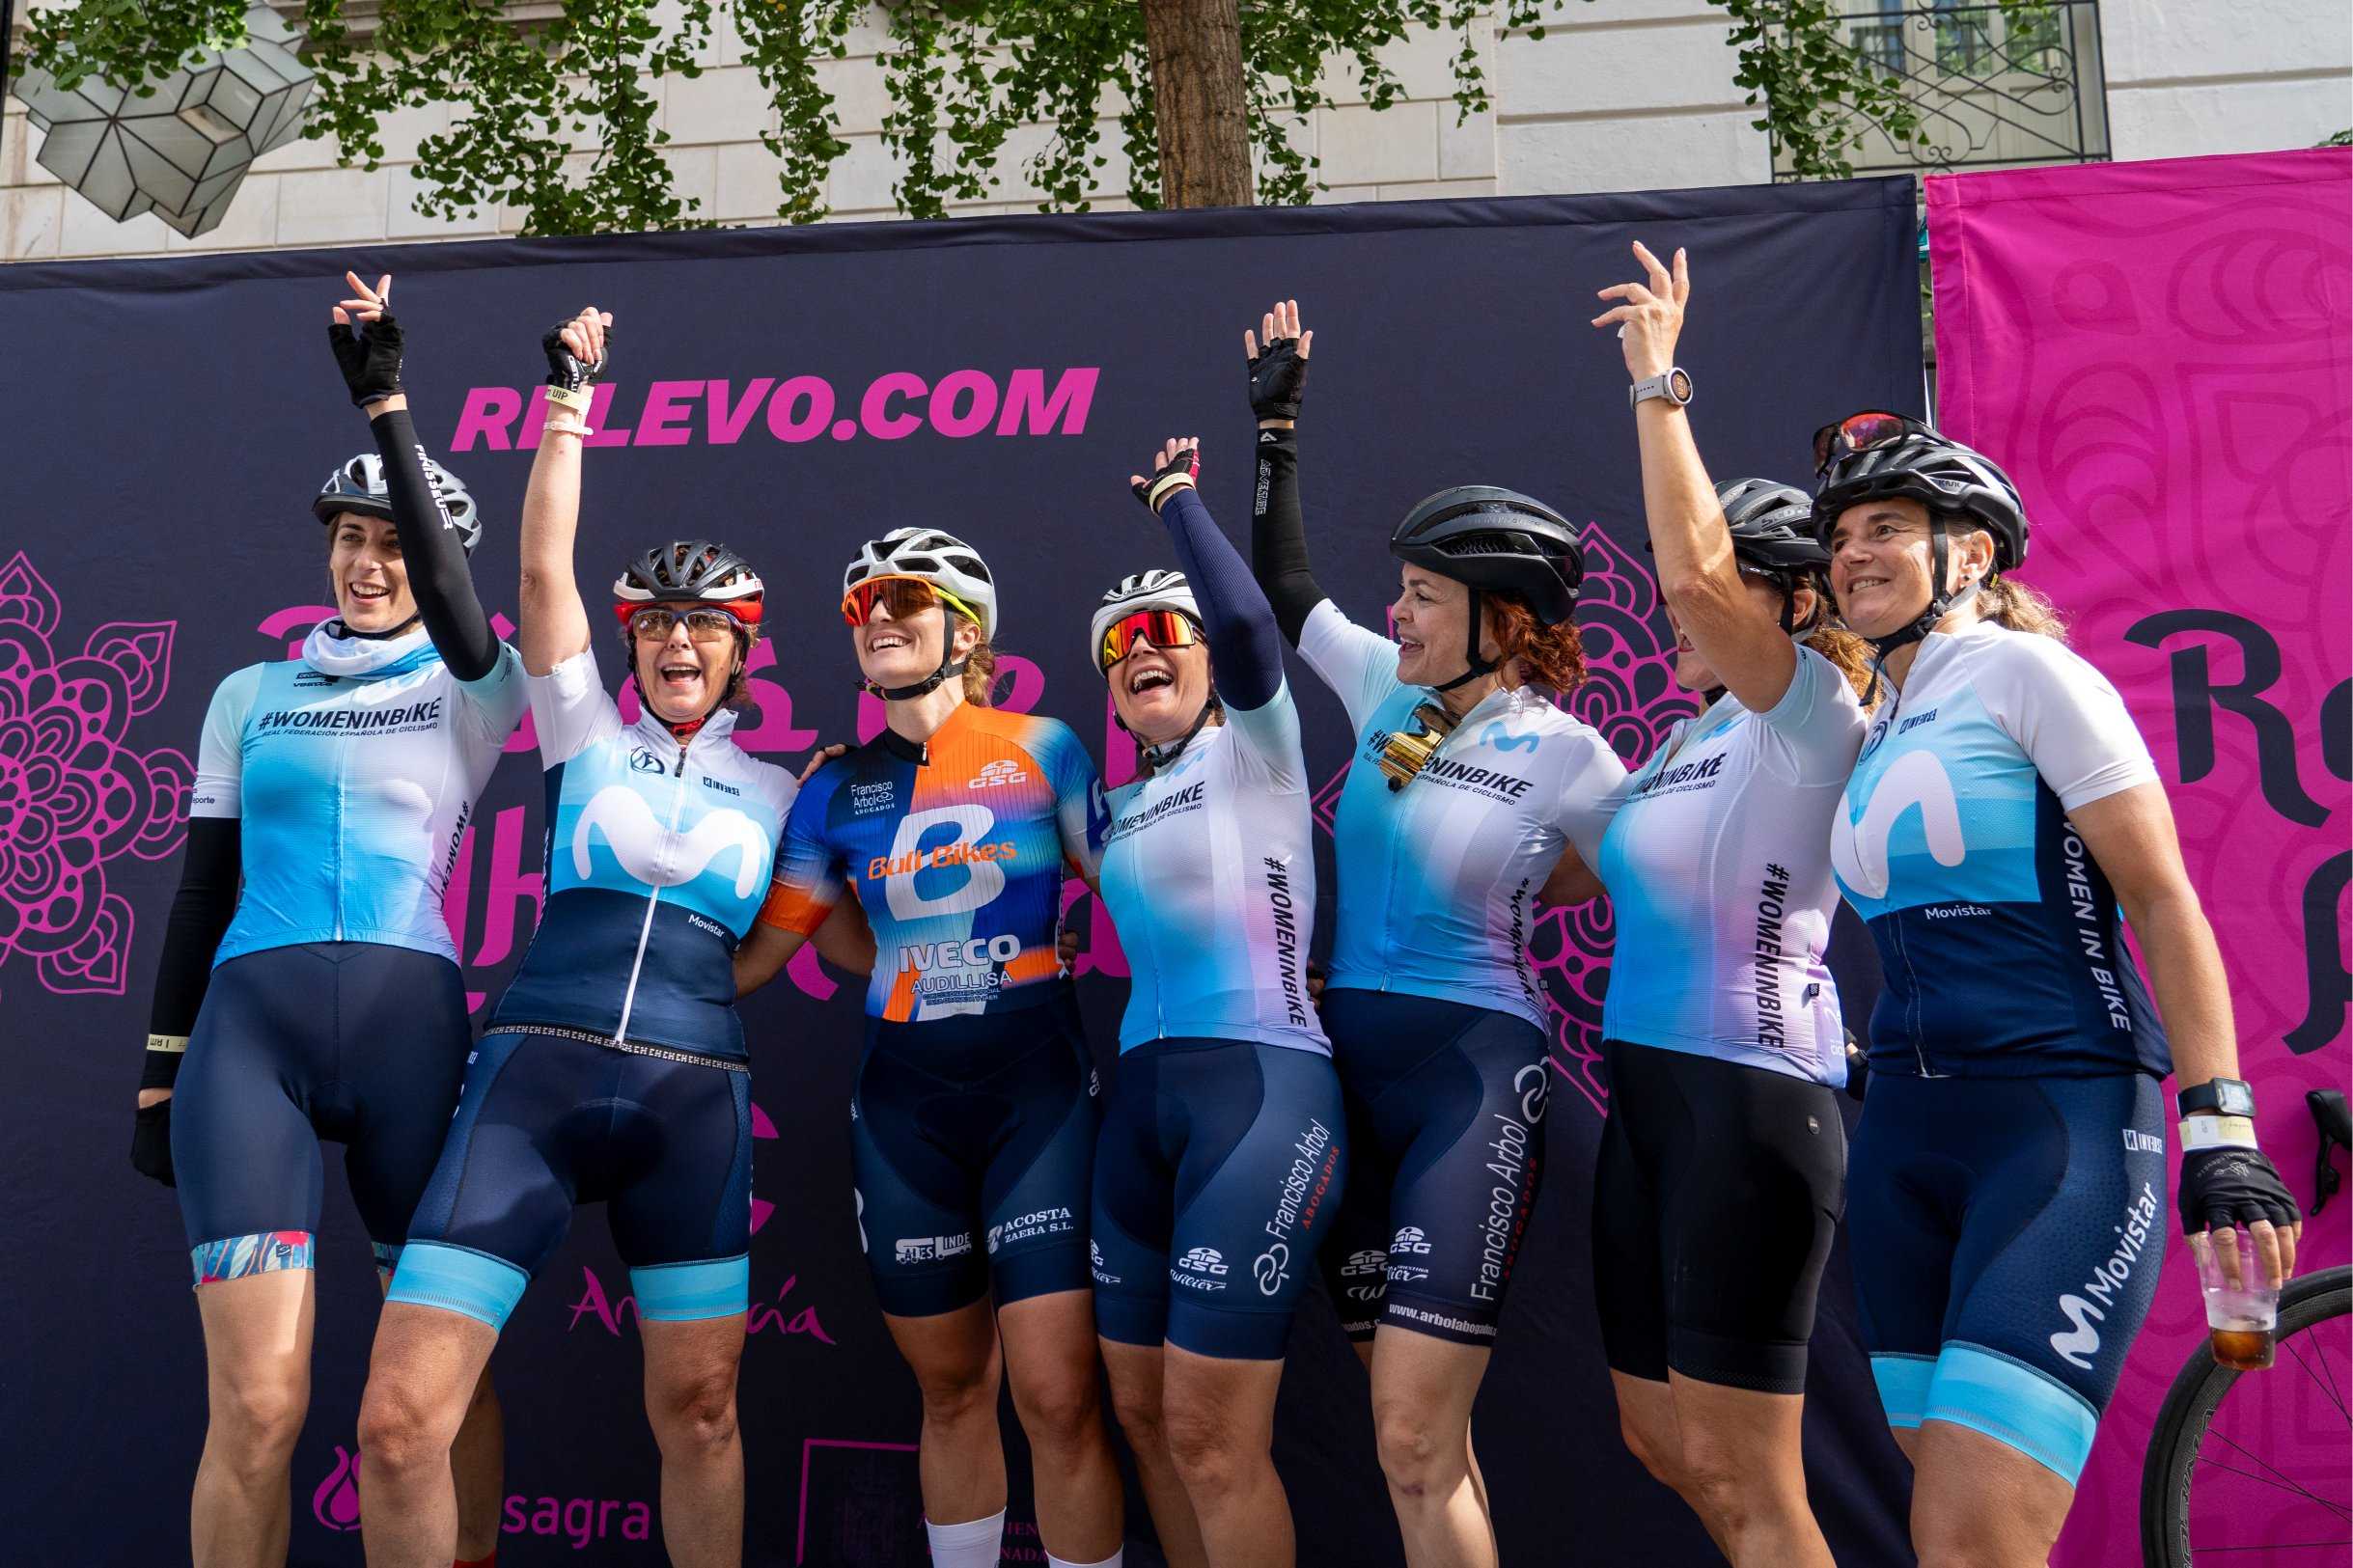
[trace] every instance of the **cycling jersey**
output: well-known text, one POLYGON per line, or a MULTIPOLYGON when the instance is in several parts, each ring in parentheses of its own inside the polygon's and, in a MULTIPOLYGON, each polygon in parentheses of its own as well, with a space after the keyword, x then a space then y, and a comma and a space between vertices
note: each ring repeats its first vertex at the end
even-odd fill
POLYGON ((1311 812, 1296 711, 1287 689, 1279 686, 1272 700, 1255 710, 1227 710, 1227 723, 1201 730, 1173 763, 1111 794, 1100 877, 1103 900, 1120 931, 1132 984, 1120 1033, 1121 1053, 1165 1035, 1252 1041, 1330 1053, 1307 992, 1305 972, 1315 895, 1311 812))
POLYGON ((1595 868, 1610 892, 1616 922, 1616 947, 1601 1026, 1604 1037, 1702 1055, 1837 1086, 1845 1082, 1844 1040, 1837 992, 1823 958, 1836 894, 1829 865, 1829 825, 1862 742, 1867 721, 1847 679, 1826 658, 1802 646, 1788 690, 1769 711, 1754 714, 1728 692, 1702 715, 1677 725, 1658 751, 1604 802, 1611 814, 1595 868))
POLYGON ((867 1002, 868 1015, 896 1022, 1025 1008, 1055 998, 1063 969, 1057 947, 1065 865, 1092 876, 1100 856, 1105 800, 1093 766, 1074 733, 1054 720, 962 703, 924 744, 888 730, 815 774, 790 812, 762 922, 806 936, 816 931, 847 884, 855 889, 874 936, 877 954, 867 1002))
POLYGON ((454 678, 423 628, 383 640, 334 635, 322 624, 306 639, 302 660, 252 665, 228 676, 215 692, 205 722, 191 804, 193 817, 241 818, 242 889, 236 911, 212 958, 215 965, 263 949, 317 942, 374 943, 457 958, 441 906, 444 889, 474 804, 524 705, 519 660, 509 646, 484 677, 465 683, 454 678))
POLYGON ((1869 923, 1879 949, 1886 986, 1871 1019, 1872 1072, 1994 1077, 2171 1071, 2169 1047, 2125 944, 2113 888, 2065 817, 2075 809, 2158 778, 2151 757, 2118 693, 2094 669, 2056 640, 1982 622, 1924 639, 1900 693, 1876 715, 1833 824, 1832 864, 1842 893, 1869 923))
POLYGON ((797 787, 790 772, 753 757, 730 739, 736 716, 722 708, 682 744, 650 708, 631 726, 600 684, 593 650, 584 649, 527 683, 546 777, 546 896, 540 925, 489 1027, 581 1032, 604 1040, 745 1059, 732 960, 765 891, 781 828, 797 787))
POLYGON ((1335 837, 1341 885, 1329 984, 1336 989, 1388 990, 1512 1012, 1542 1030, 1546 1025, 1545 1000, 1525 955, 1532 902, 1567 843, 1592 867, 1608 818, 1604 798, 1624 777, 1624 768, 1604 738, 1532 687, 1499 689, 1468 712, 1413 782, 1395 791, 1377 765, 1384 744, 1432 694, 1397 680, 1395 644, 1350 621, 1327 598, 1309 614, 1296 646, 1344 704, 1360 743, 1340 802, 1335 837))

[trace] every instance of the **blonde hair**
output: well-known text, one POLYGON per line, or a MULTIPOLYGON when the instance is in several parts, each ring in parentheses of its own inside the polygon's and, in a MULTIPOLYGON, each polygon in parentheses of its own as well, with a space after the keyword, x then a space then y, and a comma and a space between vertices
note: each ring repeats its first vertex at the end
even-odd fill
POLYGON ((993 706, 993 689, 996 682, 996 651, 986 638, 975 642, 967 656, 961 678, 966 702, 979 707, 993 706))
POLYGON ((1977 602, 1981 619, 1991 620, 2015 631, 2052 638, 2063 645, 2069 641, 2064 617, 2049 598, 2032 586, 2006 576, 1995 576, 1982 585, 1977 602))
POLYGON ((1872 673, 1873 651, 1865 640, 1841 627, 1824 622, 1803 639, 1804 644, 1829 661, 1846 679, 1867 707, 1874 704, 1876 690, 1872 673))

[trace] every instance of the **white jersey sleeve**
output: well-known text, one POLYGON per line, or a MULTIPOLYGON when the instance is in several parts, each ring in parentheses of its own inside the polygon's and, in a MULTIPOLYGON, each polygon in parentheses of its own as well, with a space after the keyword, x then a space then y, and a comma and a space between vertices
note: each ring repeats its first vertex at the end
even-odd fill
POLYGON ((1303 792, 1307 787, 1301 731, 1295 703, 1285 680, 1266 703, 1253 710, 1227 708, 1227 722, 1234 731, 1236 778, 1241 782, 1276 793, 1303 792))
POLYGON ((494 744, 503 744, 529 706, 530 690, 518 651, 510 644, 501 644, 497 661, 489 672, 475 680, 455 682, 476 722, 481 735, 494 744))
POLYGON ((1352 730, 1362 733, 1372 712, 1401 686, 1397 676, 1397 646, 1384 636, 1355 624, 1327 598, 1310 611, 1297 645, 1299 653, 1344 703, 1352 730))
POLYGON ((524 675, 543 768, 568 761, 623 728, 616 701, 603 689, 592 646, 557 664, 544 675, 524 675))
POLYGON ((236 819, 242 815, 243 733, 256 699, 263 666, 252 665, 232 674, 222 681, 212 697, 201 733, 190 809, 191 817, 236 819))
POLYGON ((1617 809, 1626 775, 1624 764, 1605 738, 1595 729, 1577 722, 1559 740, 1570 750, 1560 775, 1553 820, 1589 869, 1597 867, 1602 838, 1617 809))
POLYGON ((1771 776, 1785 783, 1805 785, 1842 783, 1852 771, 1868 727, 1868 719, 1846 676, 1823 655, 1800 644, 1796 668, 1787 690, 1772 708, 1758 715, 1763 727, 1760 761, 1771 776))
POLYGON ((1972 682, 1990 714, 2025 754, 2067 812, 2137 785, 2160 781, 2147 746, 2116 689, 2093 666, 2054 638, 2013 631, 1972 642, 1972 682))

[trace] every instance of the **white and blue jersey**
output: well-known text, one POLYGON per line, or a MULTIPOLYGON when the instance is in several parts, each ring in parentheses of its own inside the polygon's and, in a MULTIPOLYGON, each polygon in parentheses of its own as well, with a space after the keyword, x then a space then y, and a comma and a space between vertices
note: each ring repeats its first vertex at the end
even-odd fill
POLYGON ((1770 711, 1751 712, 1728 692, 1698 718, 1678 724, 1655 754, 1612 794, 1596 870, 1609 890, 1616 920, 1616 944, 1601 1030, 1608 1039, 1706 1056, 1837 1087, 1846 1080, 1839 997, 1823 957, 1837 895, 1829 862, 1829 828, 1866 731, 1866 717, 1846 677, 1822 655, 1801 646, 1789 688, 1770 711))
POLYGON ((1624 767, 1602 736, 1532 687, 1499 689, 1469 711, 1409 785, 1393 791, 1377 763, 1387 740, 1432 693, 1398 681, 1396 644, 1352 622, 1327 599, 1309 612, 1297 648, 1344 703, 1359 743, 1339 807, 1335 835, 1341 891, 1329 978, 1331 987, 1398 992, 1509 1013, 1546 1030, 1546 1003, 1525 953, 1533 902, 1566 845, 1593 866, 1608 817, 1605 799, 1624 778, 1624 767))
POLYGON ((1933 633, 1924 641, 1901 691, 1874 719, 1833 825, 1832 863, 1842 894, 1869 924, 1880 953, 1886 985, 1870 1023, 1872 1071, 1927 1076, 2058 1076, 2171 1071, 2169 1047, 2128 949, 2112 886, 2066 818, 2071 811, 2158 778, 2145 745, 2113 685, 2057 640, 1980 621, 1956 634, 1933 633))
POLYGON ((465 683, 454 677, 423 629, 385 639, 335 636, 323 625, 310 633, 301 660, 257 664, 232 674, 216 690, 204 724, 191 806, 195 817, 240 818, 242 893, 213 963, 272 948, 321 942, 367 942, 458 958, 442 908, 443 893, 473 807, 524 706, 520 662, 510 646, 483 678, 465 683))
POLYGON ((1226 724, 1203 729, 1169 766, 1111 793, 1099 885, 1130 965, 1131 988, 1120 1033, 1121 1052, 1165 1037, 1229 1039, 1287 1046, 1330 1055, 1305 982, 1315 895, 1310 798, 1296 709, 1286 685, 1254 710, 1228 709, 1226 724))
POLYGON ((609 1040, 741 1060, 746 1055, 735 1001, 732 957, 767 893, 782 824, 798 787, 790 772, 753 757, 731 740, 735 715, 723 708, 682 744, 650 709, 629 726, 600 683, 593 651, 585 649, 527 682, 546 776, 546 901, 530 948, 493 1017, 492 1029, 560 1029, 609 1040))

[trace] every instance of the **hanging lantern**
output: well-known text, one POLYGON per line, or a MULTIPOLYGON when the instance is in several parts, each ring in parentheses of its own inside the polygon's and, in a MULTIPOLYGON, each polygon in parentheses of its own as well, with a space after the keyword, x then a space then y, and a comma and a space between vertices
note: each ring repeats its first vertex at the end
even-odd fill
POLYGON ((194 237, 218 226, 254 160, 299 136, 315 75, 295 58, 300 39, 271 9, 257 5, 246 12, 247 42, 237 48, 204 53, 190 65, 158 80, 149 97, 90 76, 69 92, 42 70, 27 69, 14 87, 34 124, 47 133, 35 160, 118 222, 151 211, 182 235, 194 237))

